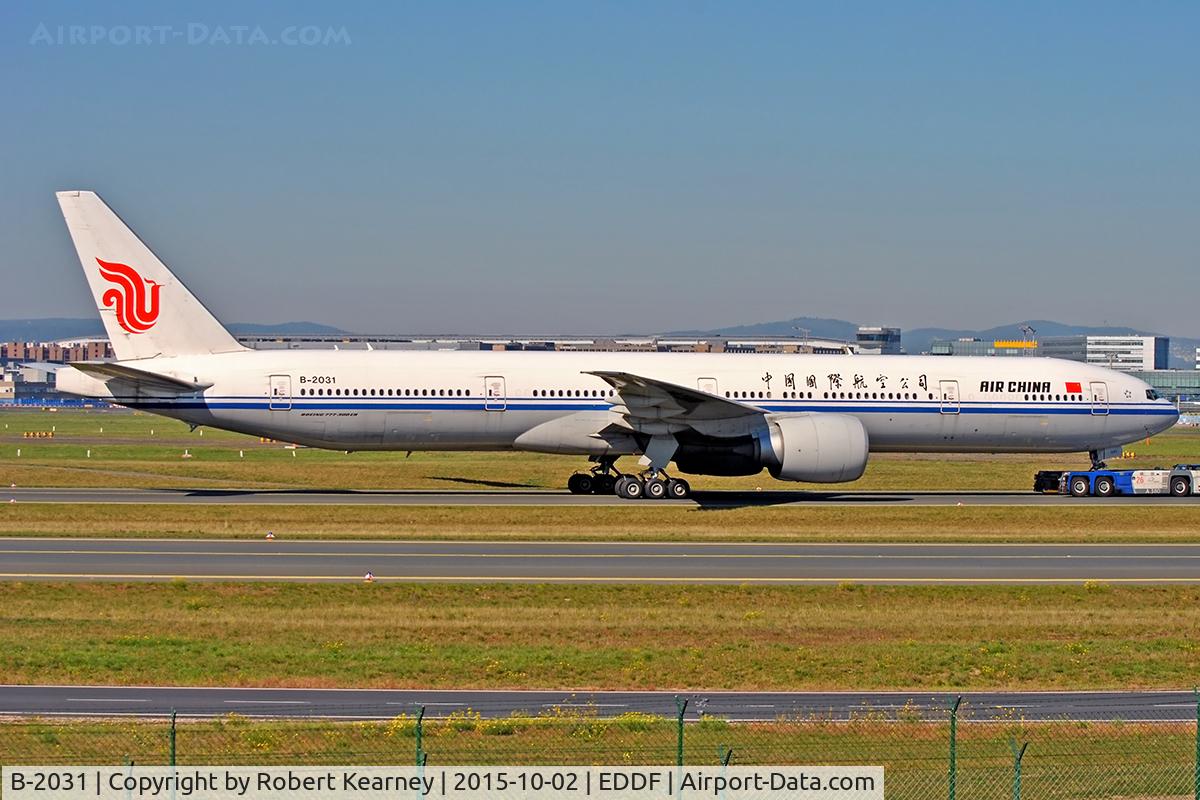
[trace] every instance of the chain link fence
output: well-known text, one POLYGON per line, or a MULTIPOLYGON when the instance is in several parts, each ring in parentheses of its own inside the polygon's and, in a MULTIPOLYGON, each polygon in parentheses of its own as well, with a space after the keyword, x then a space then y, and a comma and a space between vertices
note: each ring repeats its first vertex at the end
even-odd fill
POLYGON ((551 707, 535 714, 465 708, 434 715, 430 706, 390 710, 382 717, 378 708, 338 706, 307 708, 304 718, 258 717, 240 715, 16 719, 0 722, 0 761, 5 764, 262 765, 639 765, 883 765, 887 798, 954 798, 1019 800, 1023 798, 1200 798, 1200 746, 1197 704, 1174 704, 1168 708, 1106 704, 1093 709, 1074 707, 1068 715, 1056 715, 1034 705, 1021 708, 977 707, 955 701, 838 712, 816 710, 768 719, 736 721, 699 713, 681 697, 674 708, 638 708, 607 716, 601 708, 551 707))

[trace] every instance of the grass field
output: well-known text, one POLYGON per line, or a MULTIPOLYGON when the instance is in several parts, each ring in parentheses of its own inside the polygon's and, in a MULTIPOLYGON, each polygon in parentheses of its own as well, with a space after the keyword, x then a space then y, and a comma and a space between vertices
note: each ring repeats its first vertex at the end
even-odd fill
MULTIPOLYGON (((1012 763, 1008 740, 1031 743, 1023 765, 1022 786, 1028 796, 1043 798, 1190 798, 1196 726, 1185 724, 1101 724, 1027 723, 1017 722, 959 725, 957 787, 961 797, 1011 799, 1012 763)), ((761 723, 731 723, 711 718, 685 726, 684 762, 688 765, 716 765, 732 747, 732 765, 872 764, 884 766, 888 798, 928 798, 948 795, 948 731, 946 722, 860 720, 845 725, 805 719, 761 723)), ((425 721, 421 745, 430 765, 613 764, 674 764, 676 728, 671 720, 644 714, 627 714, 607 721, 584 715, 485 720, 467 714, 448 721, 425 721)), ((415 721, 408 715, 388 721, 351 723, 255 721, 231 715, 220 719, 182 722, 177 726, 177 756, 179 765, 250 764, 408 765, 416 762, 415 721)), ((0 746, 12 764, 119 764, 129 759, 138 765, 166 764, 168 726, 163 722, 32 721, 0 724, 0 746)))
MULTIPOLYGON (((0 411, 0 485, 43 486, 173 486, 379 489, 562 488, 570 473, 587 466, 586 459, 521 453, 357 453, 286 449, 283 445, 211 429, 190 433, 186 424, 151 415, 122 411, 11 411, 0 411), (23 439, 22 433, 54 430, 54 439, 23 439), (191 458, 181 458, 186 448, 191 458)), ((873 457, 863 478, 838 488, 889 490, 936 489, 955 490, 1025 490, 1031 486, 1033 473, 1039 469, 1087 466, 1087 458, 1078 454, 1042 456, 927 456, 880 454, 873 457)), ((1200 430, 1179 429, 1130 447, 1137 457, 1121 463, 1132 466, 1200 461, 1200 430)), ((694 478, 695 488, 815 488, 811 485, 778 483, 765 474, 746 478, 694 478)))
POLYGON ((1152 499, 1144 505, 1109 507, 847 507, 757 507, 717 510, 636 505, 611 507, 524 507, 240 505, 67 505, 0 502, 0 535, 39 537, 216 538, 261 538, 269 529, 279 538, 537 541, 808 541, 853 542, 1195 542, 1199 537, 1196 507, 1155 507, 1152 499))
MULTIPOLYGON (((853 541, 1195 541, 1198 528, 1194 508, 1157 506, 1151 498, 1145 504, 1112 508, 1064 506, 998 508, 967 505, 947 508, 749 507, 719 510, 628 505, 609 508, 532 507, 194 506, 62 506, 31 504, 0 504, 0 535, 52 536, 211 537, 261 536, 268 530, 291 537, 451 539, 772 540, 853 541)), ((7 412, 0 415, 0 485, 117 487, 408 488, 440 489, 559 488, 568 474, 586 464, 583 459, 518 453, 344 453, 293 449, 222 431, 189 432, 185 424, 132 412, 7 412), (23 439, 23 432, 53 430, 54 439, 23 439)), ((1085 464, 1080 456, 883 456, 874 457, 863 480, 836 488, 902 490, 935 487, 948 490, 1028 489, 1035 469, 1085 464)), ((1133 448, 1138 457, 1123 463, 1130 465, 1200 460, 1200 431, 1180 429, 1133 448)), ((696 478, 696 488, 791 488, 797 485, 774 482, 764 474, 750 478, 696 478)))
POLYGON ((181 584, 0 584, 0 677, 7 683, 90 683, 333 687, 717 689, 767 690, 900 689, 923 690, 1011 689, 1174 688, 1191 685, 1200 670, 1200 587, 1165 586, 991 587, 691 587, 669 586, 181 584))

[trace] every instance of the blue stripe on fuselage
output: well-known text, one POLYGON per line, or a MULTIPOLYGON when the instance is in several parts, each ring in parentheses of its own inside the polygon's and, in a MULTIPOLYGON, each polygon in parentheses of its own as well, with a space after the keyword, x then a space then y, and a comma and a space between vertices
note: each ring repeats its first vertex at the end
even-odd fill
MULTIPOLYGON (((431 402, 424 398, 406 399, 388 398, 360 398, 351 403, 292 399, 289 409, 273 408, 268 399, 227 397, 201 400, 191 398, 176 400, 169 399, 139 400, 135 397, 118 397, 113 398, 115 402, 136 408, 188 409, 330 411, 394 410, 409 411, 502 411, 498 408, 486 409, 483 400, 431 402)), ((1105 416, 1104 412, 1094 414, 1091 403, 1069 404, 1045 404, 1027 403, 1007 404, 970 401, 961 403, 956 411, 944 411, 937 400, 924 405, 852 404, 847 401, 829 401, 822 403, 797 400, 793 401, 776 401, 751 406, 767 413, 794 412, 829 412, 875 414, 889 414, 934 413, 948 416, 974 414, 1086 415, 1105 416)), ((611 403, 585 399, 551 402, 509 398, 503 410, 538 411, 601 411, 611 409, 611 403)), ((1145 416, 1168 416, 1178 414, 1174 407, 1133 404, 1109 404, 1107 411, 1108 415, 1145 416)))

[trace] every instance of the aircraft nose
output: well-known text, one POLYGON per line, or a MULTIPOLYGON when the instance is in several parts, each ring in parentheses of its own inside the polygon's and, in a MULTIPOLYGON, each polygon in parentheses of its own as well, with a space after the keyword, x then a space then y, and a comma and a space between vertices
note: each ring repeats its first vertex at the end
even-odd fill
POLYGON ((1152 425, 1155 434, 1169 429, 1175 425, 1178 421, 1180 416, 1179 410, 1167 400, 1164 404, 1170 413, 1164 413, 1161 418, 1152 425))

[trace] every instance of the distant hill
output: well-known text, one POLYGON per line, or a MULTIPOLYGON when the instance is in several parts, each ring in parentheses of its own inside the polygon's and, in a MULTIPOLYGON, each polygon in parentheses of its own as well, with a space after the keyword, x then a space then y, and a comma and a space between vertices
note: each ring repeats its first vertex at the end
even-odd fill
POLYGON ((294 335, 301 334, 324 335, 336 335, 349 333, 347 331, 331 326, 308 321, 298 321, 273 324, 239 323, 232 323, 228 326, 231 332, 236 335, 294 335))
POLYGON ((74 318, 41 318, 39 319, 24 319, 0 320, 0 341, 49 341, 68 338, 79 338, 106 335, 99 318, 78 319, 74 318))
POLYGON ((666 335, 679 336, 767 337, 790 337, 807 335, 813 338, 835 339, 845 341, 853 341, 858 327, 856 323, 835 319, 799 317, 790 320, 743 325, 715 329, 676 331, 670 332, 666 335))
MULTIPOLYGON (((99 318, 40 318, 0 320, 0 341, 51 341, 63 339, 99 336, 106 335, 99 318)), ((298 321, 274 324, 234 323, 229 325, 230 331, 236 335, 288 335, 305 334, 334 335, 346 332, 338 328, 313 322, 298 321)))
MULTIPOLYGON (((1073 325, 1047 320, 1030 320, 979 330, 935 328, 929 327, 902 331, 903 346, 908 353, 927 352, 933 340, 976 337, 984 340, 1022 338, 1021 325, 1028 325, 1037 331, 1037 337, 1088 334, 1092 335, 1151 334, 1127 327, 1073 325)), ((819 338, 854 341, 858 323, 838 319, 798 317, 794 319, 710 329, 699 329, 665 332, 671 336, 778 337, 809 336, 819 338)), ((41 318, 0 320, 0 341, 44 341, 105 335, 99 318, 41 318)), ((275 324, 233 323, 228 326, 234 335, 337 335, 349 333, 342 329, 310 321, 295 321, 275 324)), ((1195 352, 1200 343, 1199 338, 1171 337, 1170 367, 1190 369, 1195 366, 1195 352)))

